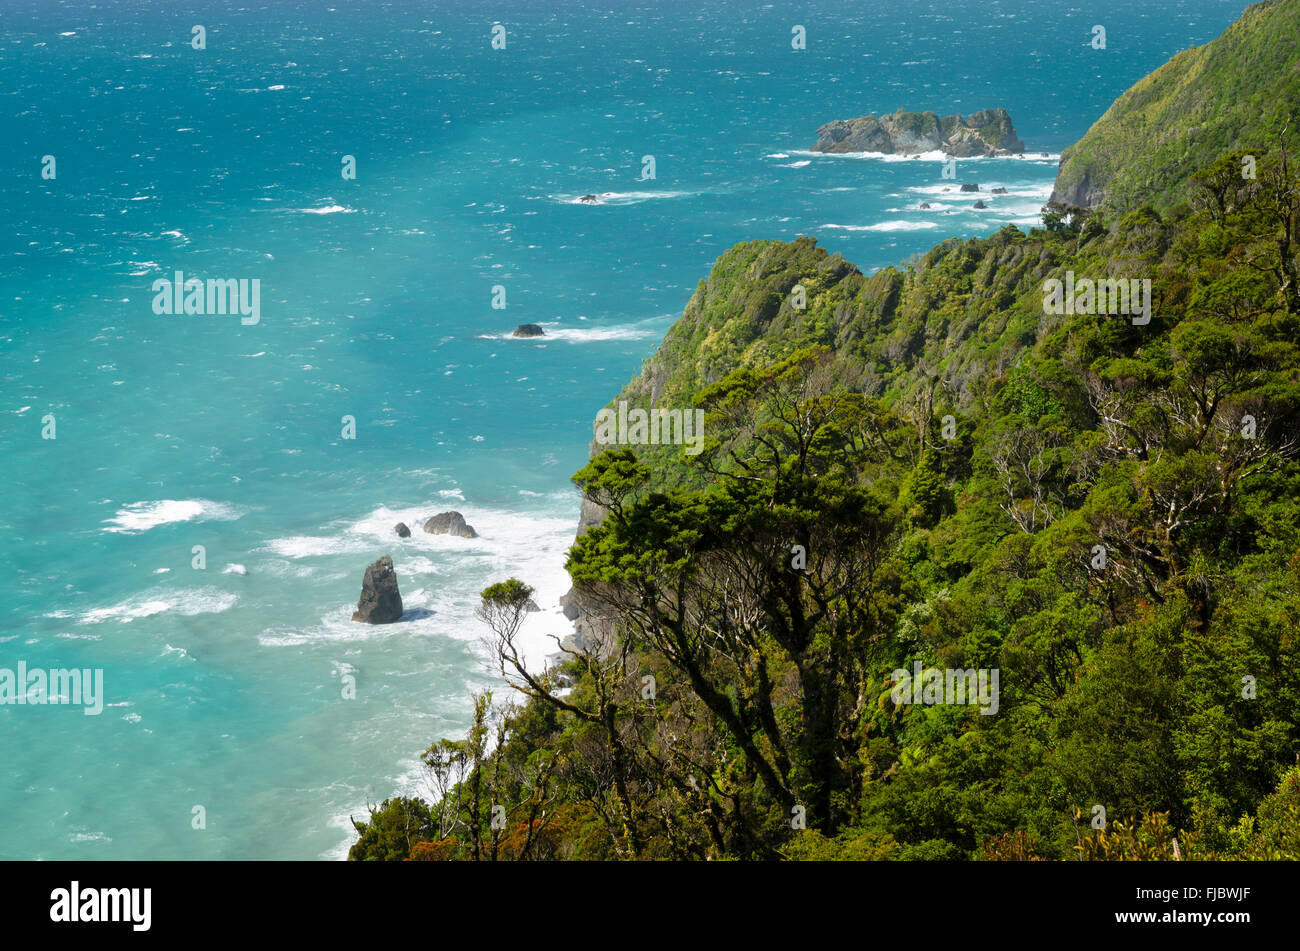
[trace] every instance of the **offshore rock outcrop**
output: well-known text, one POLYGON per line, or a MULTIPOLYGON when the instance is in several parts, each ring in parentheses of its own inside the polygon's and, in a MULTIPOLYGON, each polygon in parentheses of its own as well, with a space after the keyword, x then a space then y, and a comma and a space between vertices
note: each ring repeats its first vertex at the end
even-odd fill
POLYGON ((390 556, 386 555, 366 568, 361 594, 357 608, 352 617, 352 621, 375 624, 391 623, 401 619, 403 612, 403 607, 394 566, 390 556))
POLYGON ((467 524, 462 514, 455 511, 448 512, 440 513, 426 520, 423 526, 424 532, 432 534, 449 534, 460 537, 469 538, 479 537, 473 527, 467 524))
POLYGON ((964 119, 960 114, 941 118, 932 112, 907 112, 901 109, 893 114, 879 117, 870 115, 848 120, 835 120, 817 129, 818 139, 811 151, 830 153, 866 152, 909 155, 938 151, 954 157, 990 156, 1020 154, 1025 151, 1024 144, 1016 134, 1010 117, 1005 108, 978 111, 964 119))

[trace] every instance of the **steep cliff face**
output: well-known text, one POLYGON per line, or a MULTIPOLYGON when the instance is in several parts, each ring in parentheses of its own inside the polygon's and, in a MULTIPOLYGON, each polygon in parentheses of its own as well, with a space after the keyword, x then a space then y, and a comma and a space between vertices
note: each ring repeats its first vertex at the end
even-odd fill
POLYGON ((818 141, 810 150, 831 153, 866 152, 909 155, 940 151, 955 157, 985 156, 1024 153, 1024 144, 1016 134, 1009 115, 1004 108, 978 111, 965 119, 960 115, 941 117, 932 112, 906 112, 901 109, 893 114, 879 117, 871 115, 849 120, 836 120, 818 128, 818 141))
MULTIPOLYGON (((598 610, 584 599, 576 589, 571 588, 559 601, 565 617, 573 624, 574 630, 573 634, 561 642, 564 647, 575 650, 591 650, 602 644, 612 644, 614 631, 612 618, 598 610)), ((576 535, 580 536, 603 520, 607 512, 585 495, 581 501, 576 535)), ((589 455, 594 458, 603 448, 594 439, 589 446, 589 455)))
MULTIPOLYGON (((840 256, 829 253, 808 236, 791 241, 755 241, 738 244, 719 257, 656 352, 608 406, 691 408, 696 394, 735 369, 772 363, 803 347, 824 346, 836 355, 831 371, 843 386, 888 400, 903 400, 941 376, 961 408, 975 404, 990 377, 1005 371, 1036 337, 1042 312, 1040 281, 1060 265, 1057 249, 1010 226, 987 239, 945 241, 904 272, 890 267, 868 276, 840 256), (796 309, 790 295, 796 284, 805 288, 806 306, 796 309)), ((699 485, 701 474, 685 465, 680 446, 628 446, 652 467, 656 486, 699 485)), ((577 645, 604 642, 612 632, 612 618, 594 615, 572 590, 561 602, 575 626, 577 645)), ((582 501, 578 535, 602 521, 605 512, 588 499, 582 501)), ((589 454, 596 456, 603 447, 592 441, 589 454)))
MULTIPOLYGON (((808 236, 791 241, 755 241, 738 244, 719 257, 652 358, 615 399, 640 407, 688 407, 697 393, 735 369, 770 364, 803 347, 822 346, 835 353, 834 371, 842 384, 870 396, 897 398, 941 375, 963 408, 978 398, 978 377, 1009 365, 1024 346, 1034 340, 1042 314, 1040 281, 1059 265, 1054 245, 1009 226, 989 238, 945 241, 906 269, 886 268, 867 276, 839 255, 829 253, 808 236), (803 287, 803 307, 797 306, 793 290, 803 287)), ((637 449, 658 470, 675 471, 676 448, 648 446, 637 449)))
POLYGON ((1181 52, 1123 94, 1091 128, 1080 141, 1064 150, 1052 200, 1101 211, 1108 220, 1147 204, 1162 212, 1187 199, 1189 175, 1224 154, 1238 149, 1253 150, 1261 156, 1276 145, 1275 137, 1290 118, 1292 135, 1300 125, 1300 0, 1278 0, 1248 7, 1241 18, 1210 44, 1181 52))

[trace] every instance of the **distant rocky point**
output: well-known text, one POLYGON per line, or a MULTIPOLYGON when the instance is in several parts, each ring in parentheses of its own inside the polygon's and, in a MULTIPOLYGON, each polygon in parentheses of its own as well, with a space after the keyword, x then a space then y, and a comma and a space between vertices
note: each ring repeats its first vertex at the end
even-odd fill
POLYGON ((403 612, 403 607, 394 566, 390 556, 386 555, 366 568, 362 589, 357 608, 352 617, 352 621, 375 624, 391 623, 401 619, 403 612))
POLYGON ((539 337, 545 335, 542 327, 537 324, 528 323, 519 325, 512 333, 512 337, 539 337))
POLYGON ((423 527, 424 532, 432 534, 451 534, 459 537, 470 538, 478 537, 473 527, 467 524, 462 514, 454 511, 437 514, 425 521, 423 527))
POLYGON ((1025 153, 1024 144, 1015 133, 1010 116, 1004 108, 978 111, 964 119, 960 114, 941 118, 932 112, 906 112, 901 109, 891 115, 878 117, 871 115, 849 120, 835 120, 817 129, 818 141, 810 150, 828 153, 866 152, 908 155, 939 151, 954 157, 991 156, 1025 153))

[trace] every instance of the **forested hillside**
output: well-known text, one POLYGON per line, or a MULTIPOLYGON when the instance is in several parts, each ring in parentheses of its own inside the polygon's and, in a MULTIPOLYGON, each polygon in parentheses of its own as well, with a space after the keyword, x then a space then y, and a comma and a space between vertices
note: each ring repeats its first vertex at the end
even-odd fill
MULTIPOLYGON (((1295 97, 1238 113, 1232 137, 1203 137, 1195 165, 1167 161, 1160 137, 1117 139, 1104 212, 1050 207, 1043 228, 945 242, 911 264, 867 276, 808 239, 741 243, 720 257, 653 358, 611 404, 706 409, 707 447, 695 457, 674 446, 622 446, 599 453, 573 480, 604 517, 576 540, 568 561, 579 609, 603 631, 557 671, 530 670, 515 648, 530 593, 525 577, 486 589, 479 615, 514 694, 477 699, 475 727, 466 739, 435 742, 423 757, 439 798, 385 801, 358 828, 352 859, 741 858, 945 859, 1300 858, 1300 297, 1295 150, 1295 97), (1150 322, 1119 313, 1045 313, 1047 281, 1151 281, 1150 322), (915 669, 997 672, 994 703, 906 701, 915 669), (1164 177, 1148 205, 1114 183, 1157 172, 1164 177)), ((1254 6, 1226 36, 1239 49, 1273 50, 1275 21, 1300 5, 1254 6)), ((1138 85, 1112 109, 1162 85, 1162 70, 1138 85)), ((1255 78, 1271 96, 1275 68, 1255 78)), ((1105 118, 1073 154, 1106 132, 1105 118)), ((1216 83, 1208 65, 1195 82, 1216 83)))
POLYGON ((1257 155, 1277 145, 1277 138, 1291 120, 1300 97, 1300 1, 1278 0, 1252 5, 1221 37, 1203 46, 1181 52, 1123 94, 1078 143, 1064 150, 1053 201, 1097 209, 1109 220, 1147 204, 1164 213, 1189 199, 1191 175, 1228 151, 1237 150, 1257 155))

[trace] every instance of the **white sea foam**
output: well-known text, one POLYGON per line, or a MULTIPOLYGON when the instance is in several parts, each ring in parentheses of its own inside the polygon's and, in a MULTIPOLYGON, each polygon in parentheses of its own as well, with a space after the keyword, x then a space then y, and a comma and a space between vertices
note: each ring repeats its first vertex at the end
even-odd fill
POLYGON ((344 554, 372 559, 379 552, 392 553, 406 613, 399 623, 383 625, 362 624, 350 620, 356 603, 347 600, 350 588, 314 622, 294 629, 279 627, 261 632, 258 643, 268 647, 381 640, 390 637, 422 636, 467 641, 476 645, 487 630, 473 617, 482 588, 513 576, 536 588, 533 597, 540 610, 527 615, 518 644, 530 664, 539 665, 558 648, 549 635, 566 636, 573 628, 560 612, 559 599, 571 585, 563 564, 576 527, 578 503, 577 494, 564 492, 540 500, 539 510, 517 511, 466 504, 458 506, 480 537, 469 539, 422 532, 422 520, 439 511, 439 503, 397 508, 384 506, 323 536, 301 536, 270 541, 268 549, 300 559, 344 554), (399 539, 393 529, 399 520, 413 527, 411 538, 399 539))
POLYGON ((920 195, 944 195, 946 200, 1005 200, 1017 198, 1044 200, 1050 196, 1053 186, 1051 182, 1036 184, 1009 184, 997 182, 980 182, 980 192, 961 192, 959 182, 949 181, 938 184, 911 186, 906 189, 909 193, 920 195), (992 189, 996 187, 1005 187, 1007 191, 1001 194, 993 194, 992 189))
POLYGON ((594 193, 595 200, 582 201, 583 195, 556 195, 551 197, 563 203, 594 206, 605 205, 626 205, 640 203, 646 201, 668 199, 690 196, 694 192, 665 190, 666 191, 639 191, 594 193))
POLYGON ((355 213, 355 209, 350 208, 340 205, 333 204, 322 207, 316 208, 303 208, 291 209, 295 212, 307 214, 323 215, 341 213, 355 213))
POLYGON ((348 539, 337 537, 294 536, 272 540, 267 543, 264 550, 289 558, 301 558, 346 553, 352 550, 356 550, 354 545, 350 545, 348 539))
POLYGON ((947 156, 941 151, 932 151, 923 153, 906 155, 866 151, 832 153, 808 150, 794 150, 792 154, 811 158, 862 160, 889 162, 934 161, 942 162, 947 160, 947 156))
POLYGON ((106 527, 103 531, 113 533, 140 533, 165 524, 196 521, 231 521, 241 518, 247 510, 239 506, 202 499, 163 500, 129 503, 119 509, 113 518, 105 520, 106 527))
POLYGON ((1059 163, 1060 155, 1038 152, 1010 155, 955 157, 941 150, 935 150, 914 154, 899 154, 864 151, 832 153, 808 150, 794 150, 792 154, 812 157, 838 159, 869 160, 887 162, 946 162, 953 158, 959 163, 974 162, 1029 162, 1041 164, 1052 164, 1059 163))
POLYGON ((114 840, 103 832, 73 832, 66 835, 67 841, 78 844, 92 842, 99 842, 110 843, 114 840))
POLYGON ((897 220, 865 225, 825 224, 820 227, 826 229, 843 230, 853 232, 900 232, 926 230, 937 228, 939 223, 927 221, 913 221, 897 220))
POLYGON ((544 332, 544 337, 514 337, 512 332, 477 335, 482 339, 521 341, 535 343, 551 340, 574 344, 651 338, 662 334, 662 323, 666 317, 662 316, 619 326, 589 327, 572 327, 556 321, 538 322, 544 332))
POLYGON ((239 600, 236 595, 214 587, 175 589, 154 588, 131 597, 112 606, 97 608, 82 613, 78 619, 81 624, 95 624, 112 621, 126 623, 164 613, 177 616, 222 613, 230 609, 239 600))

